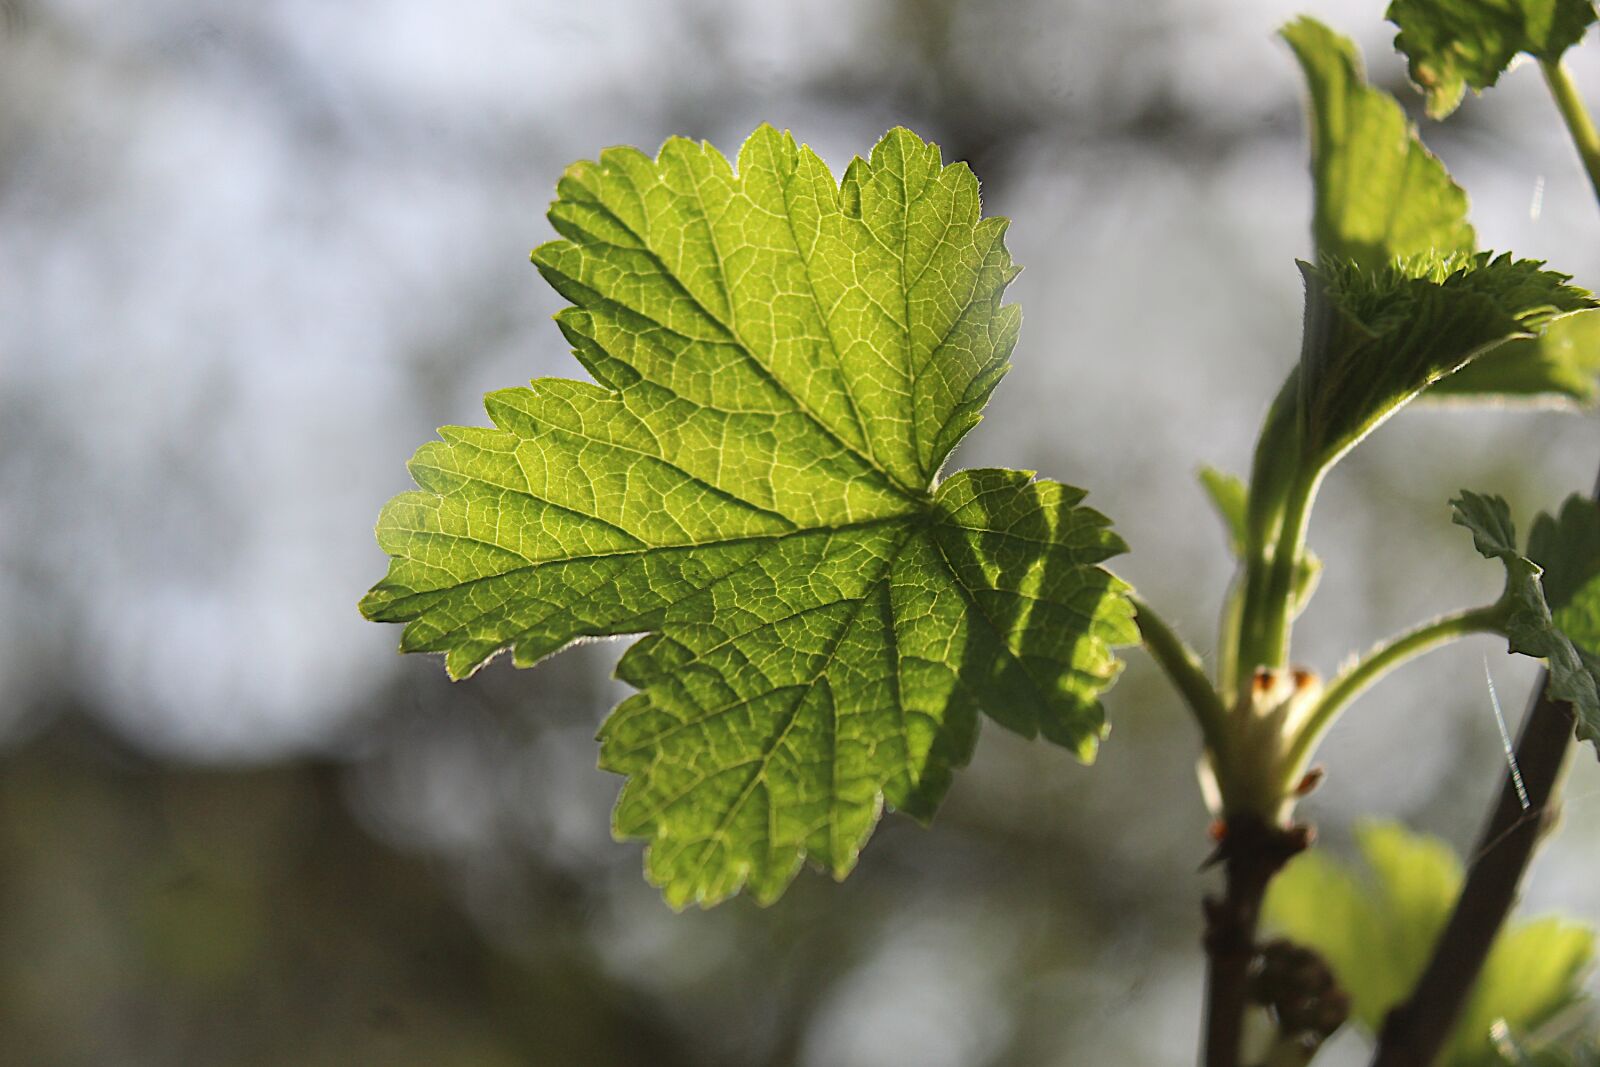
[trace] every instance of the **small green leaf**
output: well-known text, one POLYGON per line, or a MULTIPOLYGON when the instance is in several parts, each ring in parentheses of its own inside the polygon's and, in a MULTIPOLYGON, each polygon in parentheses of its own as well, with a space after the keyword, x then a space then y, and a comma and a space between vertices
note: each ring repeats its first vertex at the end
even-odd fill
MULTIPOLYGON (((1540 514, 1530 530, 1528 557, 1545 570, 1541 579, 1556 628, 1572 642, 1588 674, 1600 682, 1600 504, 1573 494, 1564 504, 1558 516, 1540 514)), ((1579 716, 1578 735, 1600 745, 1600 734, 1594 719, 1579 716)))
MULTIPOLYGON (((1600 504, 1573 493, 1564 503, 1558 515, 1540 514, 1530 529, 1528 556, 1543 568, 1542 583, 1550 606, 1558 615, 1573 606, 1586 606, 1600 577, 1600 504)), ((1585 636, 1600 641, 1600 628, 1585 631, 1585 636)))
POLYGON ((613 819, 619 837, 648 839, 647 871, 673 905, 715 903, 747 885, 761 902, 777 898, 806 857, 842 878, 886 804, 927 819, 972 749, 980 710, 1011 729, 1048 738, 1089 761, 1105 731, 1099 696, 1121 670, 1112 648, 1138 642, 1126 586, 1097 565, 1125 548, 1076 488, 1001 469, 937 475, 1005 372, 1020 318, 1001 294, 1015 274, 999 219, 981 219, 976 178, 906 130, 893 130, 837 183, 818 156, 766 126, 746 141, 735 168, 710 146, 671 139, 655 159, 627 148, 569 168, 549 216, 563 238, 533 252, 539 272, 573 304, 557 321, 597 384, 549 378, 487 397, 493 428, 448 427, 410 465, 420 489, 391 501, 377 527, 392 567, 361 605, 369 619, 406 623, 402 649, 444 653, 450 674, 461 678, 505 648, 524 666, 584 638, 646 634, 620 661, 618 676, 638 689, 602 727, 602 766, 628 776, 613 819))
MULTIPOLYGON (((1510 651, 1546 660, 1549 672, 1548 694, 1574 705, 1579 737, 1600 743, 1600 690, 1595 669, 1600 666, 1600 658, 1575 644, 1552 615, 1540 580, 1541 566, 1517 552, 1515 531, 1506 502, 1501 498, 1464 491, 1453 503, 1454 522, 1472 531, 1475 546, 1482 556, 1501 560, 1507 571, 1507 583, 1500 602, 1506 613, 1504 628, 1510 651)), ((1564 540, 1562 531, 1540 533, 1540 548, 1551 553, 1568 573, 1561 576, 1560 583, 1569 589, 1574 561, 1553 545, 1564 540)), ((1600 585, 1590 584, 1562 609, 1574 609, 1574 617, 1587 618, 1600 598, 1600 585)))
POLYGON ((1199 470, 1198 479, 1225 527, 1231 552, 1237 558, 1244 554, 1248 541, 1247 517, 1248 501, 1248 489, 1242 479, 1212 467, 1206 466, 1199 470))
POLYGON ((1419 256, 1375 268, 1324 259, 1320 266, 1301 265, 1307 281, 1307 310, 1298 382, 1301 446, 1306 459, 1326 466, 1424 389, 1510 338, 1534 336, 1559 316, 1595 306, 1590 294, 1566 284, 1567 276, 1541 269, 1542 263, 1480 253, 1475 255, 1419 256))
POLYGON ((1301 18, 1281 31, 1304 71, 1310 95, 1311 159, 1314 184, 1313 234, 1318 255, 1345 259, 1376 270, 1397 258, 1473 252, 1476 237, 1467 221, 1468 197, 1451 179, 1444 167, 1421 143, 1396 99, 1368 84, 1355 44, 1313 19, 1301 18))
POLYGON ((1440 120, 1455 110, 1469 86, 1477 93, 1493 85, 1520 52, 1554 62, 1583 36, 1596 17, 1591 0, 1393 0, 1386 17, 1400 28, 1394 46, 1408 57, 1411 80, 1426 94, 1428 115, 1440 120))
MULTIPOLYGON (((1249 538, 1249 490, 1241 478, 1207 466, 1200 469, 1197 476, 1227 530, 1230 550, 1236 559, 1243 559, 1247 551, 1249 538)), ((1305 551, 1296 566, 1293 590, 1297 610, 1302 609, 1316 589, 1322 569, 1322 562, 1313 552, 1305 551)))
MULTIPOLYGON (((1356 835, 1365 871, 1354 870, 1317 849, 1300 855, 1273 881, 1264 907, 1266 925, 1322 954, 1352 1000, 1352 1017, 1370 1033, 1378 1032, 1387 1013, 1407 996, 1426 965, 1436 939, 1448 919, 1463 880, 1462 866, 1444 843, 1383 822, 1359 825, 1356 835)), ((1502 1063, 1490 1034, 1499 1020, 1518 1030, 1537 1027, 1581 998, 1581 981, 1594 959, 1594 932, 1586 927, 1552 918, 1508 924, 1497 940, 1437 1067, 1490 1067, 1502 1063)))

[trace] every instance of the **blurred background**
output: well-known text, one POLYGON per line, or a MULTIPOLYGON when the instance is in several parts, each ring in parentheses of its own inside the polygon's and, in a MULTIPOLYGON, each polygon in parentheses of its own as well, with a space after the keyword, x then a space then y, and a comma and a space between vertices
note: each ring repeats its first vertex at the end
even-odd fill
MULTIPOLYGON (((1086 487, 1136 550, 1116 567, 1206 649, 1231 565, 1192 474, 1202 461, 1243 472, 1260 415, 1297 354, 1310 193, 1297 70, 1272 31, 1305 10, 1361 40, 1377 80, 1413 103, 1377 0, 884 0, 523 2, 0 0, 0 1063, 26 1065, 645 1065, 857 1067, 1188 1063, 1198 1031, 1206 817, 1194 782, 1195 733, 1139 653, 1108 701, 1115 731, 1094 768, 990 726, 931 831, 890 815, 844 885, 806 872, 779 903, 673 915, 640 877, 639 846, 611 841, 607 818, 620 781, 595 769, 595 727, 625 691, 608 677, 620 645, 588 645, 521 673, 504 661, 454 686, 435 659, 395 655, 398 630, 362 622, 354 604, 385 567, 370 530, 382 501, 409 485, 403 461, 440 423, 484 423, 480 394, 539 375, 580 373, 549 318, 559 303, 526 262, 563 165, 618 142, 653 148, 671 133, 708 139, 730 153, 759 121, 790 127, 838 169, 903 122, 974 166, 990 213, 1009 215, 1025 322, 1012 373, 957 463, 1024 466, 1086 487)), ((1328 483, 1312 534, 1329 575, 1301 626, 1301 658, 1319 670, 1416 619, 1494 595, 1500 579, 1449 521, 1447 499, 1461 486, 1508 494, 1520 523, 1593 481, 1600 443, 1593 417, 1547 410, 1412 409, 1380 430, 1328 483)), ((1363 698, 1324 747, 1328 783, 1304 808, 1336 851, 1361 815, 1388 814, 1467 847, 1504 770, 1483 665, 1515 716, 1534 672, 1486 639, 1436 653, 1363 698)), ((1600 217, 1535 71, 1524 68, 1425 136, 1470 193, 1483 246, 1533 256, 1600 286, 1600 217)), ((1568 818, 1535 870, 1528 906, 1600 921, 1600 770, 1589 752, 1570 779, 1568 818)), ((1578 83, 1600 102, 1594 44, 1575 64, 1578 83)), ((1327 1062, 1358 1063, 1361 1041, 1345 1034, 1327 1062)))

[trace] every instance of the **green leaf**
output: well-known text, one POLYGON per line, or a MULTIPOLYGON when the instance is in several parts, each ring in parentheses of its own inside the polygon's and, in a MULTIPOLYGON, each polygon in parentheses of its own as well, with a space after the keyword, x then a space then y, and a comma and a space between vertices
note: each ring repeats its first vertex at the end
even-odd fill
POLYGON ((1600 399, 1600 311, 1583 311, 1552 321, 1539 337, 1512 339, 1435 383, 1424 395, 1429 400, 1539 399, 1589 406, 1600 399))
POLYGON ((505 648, 524 666, 583 638, 648 634, 623 657, 617 674, 638 689, 602 727, 602 766, 629 776, 614 814, 617 835, 649 840, 647 871, 673 905, 714 903, 748 885, 760 901, 776 899, 806 857, 842 878, 886 804, 927 819, 973 746, 979 710, 1017 732, 1044 735, 1089 761, 1105 729, 1098 697, 1121 669, 1111 649, 1138 641, 1126 586, 1097 565, 1125 548, 1077 489, 1010 470, 965 471, 940 482, 937 472, 1005 372, 1018 327, 1018 308, 1000 301, 1016 270, 1003 243, 1005 220, 980 218, 977 181, 964 165, 943 166, 937 147, 895 129, 836 183, 818 156, 767 126, 746 141, 735 168, 710 146, 671 139, 655 159, 623 147, 568 169, 549 216, 562 238, 533 252, 536 267, 573 305, 557 321, 596 384, 549 378, 487 397, 493 429, 446 428, 410 465, 421 491, 397 496, 379 519, 378 540, 394 561, 361 606, 370 619, 407 623, 402 649, 445 653, 449 673, 461 678, 505 648))
POLYGON ((1248 543, 1248 488, 1242 479, 1210 466, 1204 466, 1198 472, 1197 477, 1225 527, 1231 553, 1237 558, 1244 556, 1248 543))
MULTIPOLYGON (((1551 611, 1554 626, 1572 643, 1587 673, 1600 684, 1600 503, 1574 495, 1568 498, 1557 517, 1541 513, 1530 530, 1528 557, 1544 570, 1541 581, 1551 611)), ((1600 745, 1600 731, 1594 718, 1579 716, 1578 735, 1600 745)))
POLYGON ((1583 36, 1596 17, 1591 0, 1393 0, 1386 16, 1400 28, 1394 46, 1408 56, 1411 79, 1427 96, 1427 113, 1436 120, 1446 117, 1458 107, 1468 86, 1478 93, 1493 85, 1519 52, 1554 62, 1583 36))
POLYGON ((1467 196, 1451 179, 1443 165, 1422 144, 1397 101, 1368 84, 1355 44, 1314 19, 1301 18, 1281 30, 1303 69, 1309 89, 1314 208, 1313 232, 1318 255, 1346 259, 1375 270, 1396 258, 1473 252, 1476 235, 1467 221, 1467 196))
MULTIPOLYGON (((1553 698, 1573 704, 1579 737, 1600 743, 1600 657, 1576 645, 1552 615, 1541 581, 1541 567, 1517 551, 1514 526, 1505 499, 1465 491, 1453 502, 1454 522, 1471 530, 1477 550, 1487 558, 1499 558, 1507 570, 1507 582, 1500 603, 1506 614, 1504 628, 1510 651, 1546 660, 1549 673, 1548 692, 1553 698)), ((1563 528, 1541 533, 1538 548, 1560 562, 1562 588, 1570 588, 1573 559, 1555 545, 1572 535, 1563 528)), ((1584 593, 1562 607, 1573 610, 1575 618, 1588 618, 1600 596, 1600 587, 1584 586, 1584 593)))
MULTIPOLYGON (((1529 531, 1528 554, 1543 570, 1542 584, 1551 608, 1558 616, 1572 607, 1586 608, 1600 576, 1600 504, 1573 493, 1564 503, 1558 515, 1540 514, 1529 531)), ((1586 639, 1600 642, 1600 628, 1593 627, 1583 630, 1586 639)), ((1569 617, 1578 622, 1579 616, 1575 614, 1569 617)))
MULTIPOLYGON (((1365 870, 1352 869, 1317 849, 1300 855, 1273 881, 1265 905, 1265 923, 1285 936, 1322 953, 1352 1000, 1352 1017, 1370 1033, 1378 1032, 1387 1013, 1405 998, 1425 968, 1435 940, 1448 919, 1463 880, 1462 866, 1444 843, 1385 822, 1358 825, 1356 835, 1365 870)), ((1537 1027, 1581 997, 1580 982, 1594 960, 1594 932, 1586 927, 1554 919, 1509 923, 1497 939, 1451 1039, 1438 1062, 1439 1067, 1485 1067, 1502 1064, 1490 1035, 1499 1020, 1518 1030, 1537 1027)))
POLYGON ((1484 253, 1474 255, 1420 256, 1376 268, 1324 259, 1320 266, 1301 265, 1307 284, 1307 308, 1298 383, 1302 455, 1313 464, 1326 466, 1428 386, 1510 338, 1534 336, 1561 315, 1595 306, 1588 293, 1566 284, 1567 276, 1544 270, 1541 263, 1484 253))

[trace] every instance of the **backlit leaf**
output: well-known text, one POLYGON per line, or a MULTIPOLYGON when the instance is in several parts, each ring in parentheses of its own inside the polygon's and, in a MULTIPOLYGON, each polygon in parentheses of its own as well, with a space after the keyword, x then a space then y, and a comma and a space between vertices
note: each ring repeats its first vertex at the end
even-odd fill
POLYGON ((1097 565, 1125 547, 1075 488, 1009 470, 969 470, 941 480, 938 472, 1006 370, 1020 315, 1001 295, 1016 272, 1004 243, 1005 220, 980 218, 977 179, 906 130, 893 130, 836 182, 820 158, 787 135, 763 126, 746 141, 735 166, 708 145, 672 139, 655 159, 623 147, 568 169, 549 217, 562 238, 533 252, 539 272, 573 304, 557 321, 594 383, 549 378, 487 397, 492 428, 447 427, 410 465, 420 489, 391 501, 377 527, 392 567, 361 605, 371 619, 406 623, 402 649, 443 653, 452 676, 465 676, 503 649, 525 666, 582 638, 646 634, 622 659, 617 674, 636 689, 601 730, 602 766, 628 776, 613 819, 618 836, 649 840, 648 871, 674 905, 714 903, 748 885, 760 901, 776 899, 806 857, 842 878, 886 804, 927 819, 973 746, 979 710, 1022 734, 1041 734, 1089 761, 1105 729, 1098 697, 1121 669, 1112 648, 1138 641, 1125 586, 1097 565))

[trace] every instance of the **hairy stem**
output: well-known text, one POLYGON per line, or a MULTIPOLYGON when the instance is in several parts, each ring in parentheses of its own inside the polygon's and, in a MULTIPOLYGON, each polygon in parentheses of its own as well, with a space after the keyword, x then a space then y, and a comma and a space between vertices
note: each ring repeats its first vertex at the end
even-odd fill
POLYGON ((1294 576, 1304 551, 1306 532, 1312 507, 1321 479, 1321 472, 1294 481, 1283 501, 1281 520, 1269 550, 1265 548, 1251 558, 1247 571, 1236 680, 1241 685, 1260 667, 1276 669, 1286 666, 1293 618, 1295 613, 1294 576))
POLYGON ((1545 79, 1581 159, 1596 195, 1600 200, 1600 136, 1564 64, 1558 61, 1541 60, 1540 66, 1545 79))
POLYGON ((1275 548, 1266 591, 1259 665, 1280 669, 1286 665, 1295 606, 1294 576, 1303 554, 1311 507, 1321 480, 1320 473, 1297 484, 1287 501, 1281 531, 1275 548))
MULTIPOLYGON (((1286 765, 1286 773, 1296 778, 1316 746, 1341 711, 1374 683, 1404 663, 1442 645, 1474 633, 1500 632, 1504 623, 1504 610, 1498 603, 1445 615, 1418 626, 1378 645, 1365 656, 1331 680, 1326 690, 1294 738, 1286 765)), ((1284 782, 1285 789, 1293 783, 1284 782)))

